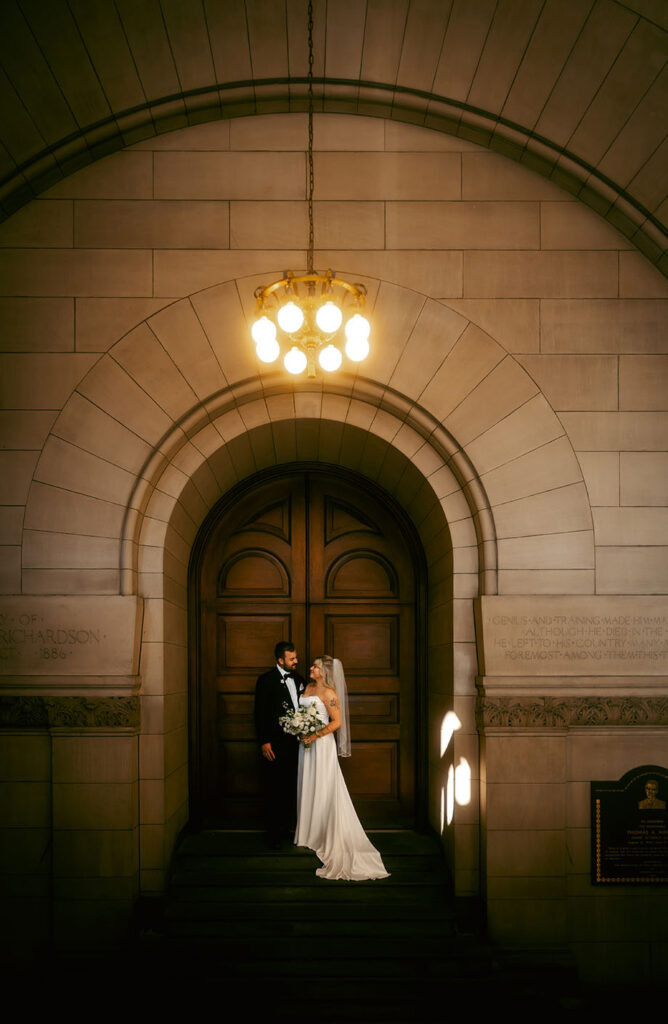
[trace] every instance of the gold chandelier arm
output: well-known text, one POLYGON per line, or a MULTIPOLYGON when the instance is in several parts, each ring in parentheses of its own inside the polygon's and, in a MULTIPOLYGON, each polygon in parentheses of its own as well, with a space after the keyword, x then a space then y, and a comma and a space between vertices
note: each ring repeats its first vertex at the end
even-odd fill
POLYGON ((360 306, 364 305, 366 294, 366 287, 360 283, 353 284, 334 276, 329 270, 326 275, 311 273, 300 275, 291 274, 287 277, 274 282, 267 286, 259 286, 254 293, 260 307, 264 304, 265 300, 283 290, 288 294, 294 291, 294 285, 302 284, 320 284, 329 290, 334 286, 338 286, 352 295, 360 306))

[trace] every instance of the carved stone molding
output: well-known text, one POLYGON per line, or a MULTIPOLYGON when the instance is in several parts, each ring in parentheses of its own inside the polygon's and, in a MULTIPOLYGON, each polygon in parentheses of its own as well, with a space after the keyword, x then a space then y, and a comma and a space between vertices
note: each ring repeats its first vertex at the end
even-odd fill
POLYGON ((134 696, 85 697, 81 696, 46 697, 29 695, 13 696, 2 695, 0 699, 0 727, 8 728, 71 727, 75 728, 128 727, 137 728, 140 723, 139 697, 134 696))
POLYGON ((668 726, 668 697, 493 697, 478 694, 476 715, 479 728, 561 728, 592 726, 668 726))

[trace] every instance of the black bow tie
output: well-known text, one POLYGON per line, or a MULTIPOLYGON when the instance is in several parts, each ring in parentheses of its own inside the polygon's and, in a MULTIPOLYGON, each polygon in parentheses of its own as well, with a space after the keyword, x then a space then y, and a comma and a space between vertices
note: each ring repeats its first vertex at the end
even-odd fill
POLYGON ((289 673, 285 673, 283 676, 283 680, 286 681, 289 679, 293 679, 294 681, 294 674, 290 672, 289 673))

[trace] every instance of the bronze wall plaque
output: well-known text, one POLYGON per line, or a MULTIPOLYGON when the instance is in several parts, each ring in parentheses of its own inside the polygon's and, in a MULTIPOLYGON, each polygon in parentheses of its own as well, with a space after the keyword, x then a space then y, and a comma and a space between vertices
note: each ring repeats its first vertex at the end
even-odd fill
POLYGON ((668 883, 668 769, 654 765, 645 765, 630 770, 618 781, 591 781, 592 850, 592 884, 656 885, 668 883))

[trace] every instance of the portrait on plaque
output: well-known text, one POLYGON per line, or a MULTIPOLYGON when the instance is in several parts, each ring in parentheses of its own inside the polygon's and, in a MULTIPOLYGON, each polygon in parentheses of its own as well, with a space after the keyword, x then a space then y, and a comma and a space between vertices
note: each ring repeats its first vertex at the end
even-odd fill
POLYGON ((640 884, 647 885, 668 883, 668 813, 666 809, 666 800, 668 796, 668 769, 654 765, 645 765, 630 770, 619 781, 591 781, 592 856, 592 883, 597 884, 640 884))

